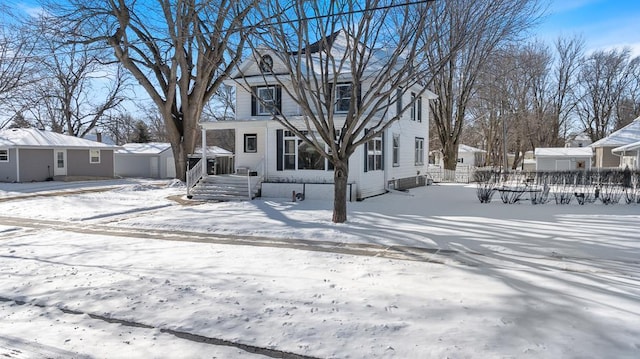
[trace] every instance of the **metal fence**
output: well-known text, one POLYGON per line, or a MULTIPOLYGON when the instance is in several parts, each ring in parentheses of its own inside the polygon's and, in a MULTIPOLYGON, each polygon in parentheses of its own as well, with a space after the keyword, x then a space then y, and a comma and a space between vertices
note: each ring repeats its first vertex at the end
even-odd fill
POLYGON ((480 168, 468 166, 460 166, 455 169, 457 170, 448 170, 443 168, 439 166, 429 166, 427 170, 427 177, 433 180, 433 182, 458 183, 469 183, 473 180, 473 176, 474 172, 480 168))

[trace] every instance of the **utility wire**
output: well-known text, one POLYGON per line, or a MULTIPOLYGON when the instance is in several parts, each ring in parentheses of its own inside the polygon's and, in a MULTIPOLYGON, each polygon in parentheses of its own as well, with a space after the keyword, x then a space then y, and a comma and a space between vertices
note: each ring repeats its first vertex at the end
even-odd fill
MULTIPOLYGON (((244 30, 257 29, 277 25, 292 24, 304 21, 311 21, 334 17, 340 17, 377 11, 388 10, 395 8, 431 3, 437 0, 417 0, 400 3, 393 3, 386 5, 360 9, 354 9, 347 11, 339 12, 335 13, 323 14, 295 19, 281 19, 281 15, 276 15, 252 25, 246 25, 238 28, 238 31, 244 30), (273 18, 277 21, 268 21, 273 18)), ((31 50, 35 52, 41 52, 41 55, 14 56, 12 57, 0 57, 0 68, 4 62, 9 61, 29 60, 40 59, 52 54, 51 48, 41 48, 35 47, 31 50)), ((181 37, 172 38, 164 37, 157 37, 153 41, 162 42, 170 42, 175 39, 180 39, 181 37)), ((110 50, 112 46, 106 45, 93 47, 93 50, 110 50)), ((146 41, 138 39, 129 44, 135 45, 145 43, 146 41)), ((68 55, 76 51, 63 51, 55 53, 61 55, 68 55)), ((201 33, 204 35, 211 35, 215 33, 214 31, 201 33)), ((229 31, 229 29, 220 31, 222 32, 229 31)), ((183 39, 189 37, 184 35, 183 39)), ((283 11, 289 10, 290 8, 283 11)))

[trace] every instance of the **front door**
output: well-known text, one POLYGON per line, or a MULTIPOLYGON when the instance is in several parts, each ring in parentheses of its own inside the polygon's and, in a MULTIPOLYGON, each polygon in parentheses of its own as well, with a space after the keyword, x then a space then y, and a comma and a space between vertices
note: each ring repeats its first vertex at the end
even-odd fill
POLYGON ((66 176, 67 174, 67 168, 66 163, 67 161, 66 150, 54 150, 54 176, 66 176))

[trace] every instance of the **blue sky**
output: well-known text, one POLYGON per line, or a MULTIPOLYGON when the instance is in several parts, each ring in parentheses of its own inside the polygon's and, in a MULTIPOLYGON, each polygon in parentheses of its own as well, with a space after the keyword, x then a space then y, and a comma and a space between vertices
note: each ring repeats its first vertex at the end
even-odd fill
POLYGON ((564 36, 581 35, 585 41, 587 51, 598 49, 608 49, 614 47, 628 46, 632 49, 633 55, 640 56, 640 0, 550 0, 548 12, 542 22, 536 29, 532 29, 533 34, 540 39, 549 42, 553 41, 560 35, 564 36))

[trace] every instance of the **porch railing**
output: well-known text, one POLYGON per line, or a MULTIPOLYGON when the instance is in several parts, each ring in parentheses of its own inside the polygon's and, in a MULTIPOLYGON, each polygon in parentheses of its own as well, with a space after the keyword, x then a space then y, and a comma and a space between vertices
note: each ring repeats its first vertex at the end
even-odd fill
POLYGON ((201 158, 197 163, 187 170, 186 175, 187 198, 192 198, 191 190, 203 176, 203 169, 201 163, 200 164, 201 158))

